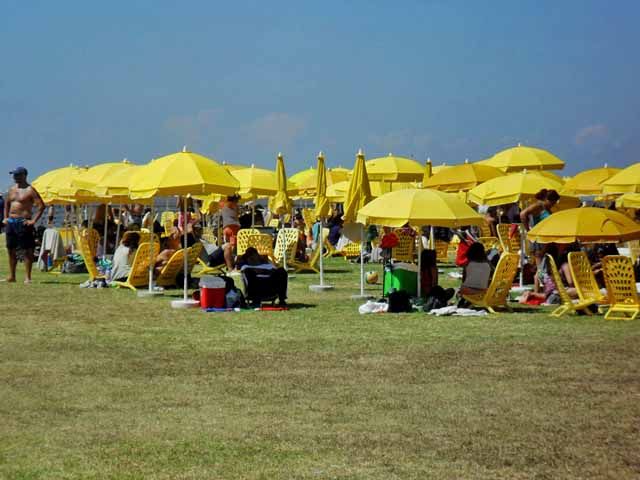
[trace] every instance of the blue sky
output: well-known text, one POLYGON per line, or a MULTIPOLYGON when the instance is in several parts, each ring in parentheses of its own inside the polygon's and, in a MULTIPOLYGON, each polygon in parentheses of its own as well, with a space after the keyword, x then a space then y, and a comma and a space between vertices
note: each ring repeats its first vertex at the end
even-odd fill
POLYGON ((622 166, 639 161, 640 96, 638 92, 640 29, 640 3, 632 1, 399 1, 250 2, 184 1, 37 2, 0 0, 0 52, 3 64, 0 80, 0 168, 3 172, 20 163, 34 174, 71 163, 88 165, 127 158, 139 164, 185 146, 218 160, 273 168, 278 150, 284 153, 288 174, 314 164, 317 151, 324 150, 329 166, 351 166, 358 147, 363 147, 368 159, 391 152, 424 161, 429 156, 436 164, 478 160, 519 142, 548 149, 567 162, 566 173, 603 164, 622 166))

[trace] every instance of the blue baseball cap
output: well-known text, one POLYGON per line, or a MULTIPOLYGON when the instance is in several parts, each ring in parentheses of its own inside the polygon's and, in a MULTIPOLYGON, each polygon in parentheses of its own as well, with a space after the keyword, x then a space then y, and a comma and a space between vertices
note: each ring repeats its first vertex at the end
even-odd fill
POLYGON ((13 171, 9 172, 12 175, 17 175, 22 174, 27 175, 28 173, 27 169, 25 167, 19 166, 20 167, 16 167, 13 171))

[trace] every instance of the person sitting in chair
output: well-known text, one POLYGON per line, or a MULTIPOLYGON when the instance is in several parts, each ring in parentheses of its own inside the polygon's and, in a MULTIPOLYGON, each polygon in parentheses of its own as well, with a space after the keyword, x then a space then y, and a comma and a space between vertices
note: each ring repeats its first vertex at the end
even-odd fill
POLYGON ((288 276, 286 270, 281 267, 276 268, 266 257, 260 255, 254 247, 248 247, 244 254, 238 257, 237 262, 237 267, 241 270, 246 287, 246 296, 253 306, 259 306, 263 300, 269 300, 277 297, 279 306, 286 306, 288 276))
POLYGON ((111 281, 126 281, 131 270, 131 264, 133 260, 135 252, 138 247, 140 240, 140 236, 138 232, 133 232, 126 236, 115 251, 113 258, 111 273, 111 281))

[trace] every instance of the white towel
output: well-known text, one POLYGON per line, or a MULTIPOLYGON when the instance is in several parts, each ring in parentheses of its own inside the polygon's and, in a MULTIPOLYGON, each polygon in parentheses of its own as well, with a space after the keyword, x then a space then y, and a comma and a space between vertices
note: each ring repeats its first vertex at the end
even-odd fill
POLYGON ((437 309, 433 309, 427 313, 438 316, 483 316, 489 314, 484 310, 477 310, 465 308, 460 308, 454 305, 449 306, 437 309))

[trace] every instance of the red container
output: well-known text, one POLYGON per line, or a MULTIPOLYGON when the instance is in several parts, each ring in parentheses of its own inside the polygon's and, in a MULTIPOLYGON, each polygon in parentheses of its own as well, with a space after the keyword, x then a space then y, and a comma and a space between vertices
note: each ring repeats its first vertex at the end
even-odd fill
POLYGON ((225 288, 214 288, 200 287, 200 305, 202 309, 209 308, 224 308, 226 304, 225 293, 225 288))

